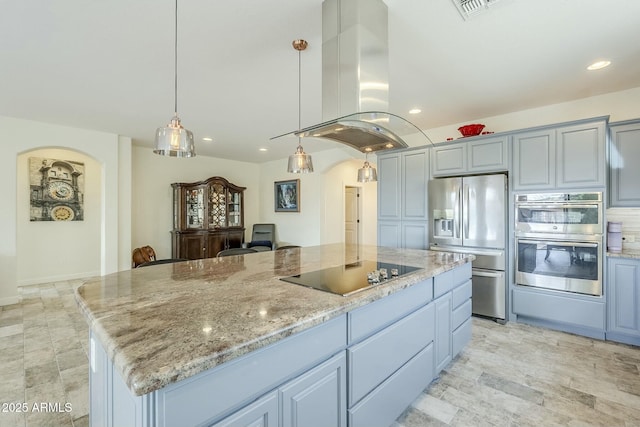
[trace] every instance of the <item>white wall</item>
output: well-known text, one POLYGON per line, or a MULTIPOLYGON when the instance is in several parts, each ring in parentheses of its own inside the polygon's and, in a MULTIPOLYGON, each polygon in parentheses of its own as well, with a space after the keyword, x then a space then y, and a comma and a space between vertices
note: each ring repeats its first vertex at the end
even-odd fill
POLYGON ((372 183, 367 184, 357 183, 357 170, 364 162, 364 156, 352 149, 336 144, 336 148, 315 153, 311 152, 315 171, 310 174, 291 174, 286 172, 287 158, 262 164, 260 175, 260 201, 261 205, 260 216, 262 222, 275 223, 278 243, 282 245, 289 244, 308 246, 344 241, 344 189, 346 185, 362 187, 365 211, 362 220, 362 228, 366 237, 363 243, 376 243, 376 185, 372 183), (274 212, 274 181, 300 179, 300 212, 274 212))
MULTIPOLYGON (((250 239, 251 228, 253 223, 259 222, 260 204, 259 194, 261 190, 259 175, 259 165, 251 163, 221 159, 199 155, 192 158, 178 158, 159 156, 149 148, 135 146, 133 150, 132 163, 132 195, 133 199, 131 215, 132 229, 132 248, 148 245, 154 248, 158 259, 171 258, 171 231, 173 227, 172 217, 173 213, 171 182, 193 182, 205 180, 213 176, 220 176, 237 185, 248 188, 244 193, 245 211, 245 239, 250 239)), ((129 253, 129 264, 131 259, 129 253)))
MULTIPOLYGON (((0 207, 0 275, 0 305, 18 302, 18 280, 29 281, 27 277, 18 277, 18 257, 26 256, 18 252, 18 193, 29 193, 29 188, 18 187, 18 157, 22 154, 34 150, 55 148, 73 150, 92 158, 100 165, 101 171, 100 240, 100 274, 106 274, 117 271, 119 267, 119 252, 130 252, 130 240, 119 227, 120 212, 131 211, 127 199, 120 200, 119 195, 126 183, 119 183, 119 173, 128 173, 119 169, 121 161, 129 156, 130 139, 106 133, 4 117, 0 117, 0 127, 3 137, 0 141, 0 147, 3 153, 0 157, 0 177, 4 185, 0 207)), ((35 259, 31 264, 29 273, 34 277, 58 277, 60 272, 47 271, 48 266, 35 259)), ((64 277, 73 277, 78 273, 86 271, 86 267, 76 266, 74 270, 66 271, 64 277)), ((43 242, 49 240, 49 230, 59 230, 58 228, 43 228, 41 238, 43 242)), ((82 235, 70 236, 70 238, 82 239, 82 235)), ((52 227, 60 224, 48 223, 52 227)))
POLYGON ((92 277, 100 274, 101 260, 101 210, 102 166, 95 160, 77 151, 57 149, 39 149, 18 155, 17 168, 17 281, 19 286, 75 278, 92 277), (58 222, 40 221, 30 222, 29 161, 31 157, 77 161, 84 163, 83 179, 84 183, 84 219, 80 221, 58 222))
POLYGON ((485 131, 501 132, 528 128, 537 126, 602 116, 610 116, 609 122, 640 118, 640 87, 634 89, 581 99, 574 101, 550 105, 538 108, 520 111, 498 116, 473 119, 466 122, 431 129, 424 131, 434 143, 446 141, 447 138, 458 139, 461 135, 457 129, 464 124, 475 123, 482 123, 486 125, 485 131))

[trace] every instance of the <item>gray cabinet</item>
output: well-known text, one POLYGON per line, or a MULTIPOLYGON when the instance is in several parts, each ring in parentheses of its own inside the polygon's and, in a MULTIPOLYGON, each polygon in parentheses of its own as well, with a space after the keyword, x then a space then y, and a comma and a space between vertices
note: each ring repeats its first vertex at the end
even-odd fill
POLYGON ((435 357, 435 371, 440 372, 447 366, 452 359, 452 342, 451 335, 452 331, 451 314, 452 308, 451 297, 451 293, 448 293, 435 300, 435 357))
POLYGON ((329 426, 346 427, 346 357, 344 351, 324 363, 281 387, 279 391, 282 408, 282 419, 279 425, 283 427, 329 426))
POLYGON ((561 291, 549 290, 533 287, 515 285, 512 290, 512 309, 517 321, 543 327, 560 330, 567 332, 599 339, 605 339, 605 307, 604 298, 600 296, 593 296, 561 291))
POLYGON ((607 292, 608 317, 606 339, 640 346, 640 260, 620 258, 608 258, 608 283, 607 292))
POLYGON ((276 390, 259 399, 251 404, 219 422, 213 425, 213 427, 263 427, 278 426, 279 414, 278 395, 276 390))
POLYGON ((264 396, 213 425, 217 427, 267 427, 271 426, 294 427, 302 427, 314 425, 323 426, 346 426, 346 358, 343 352, 332 358, 264 396))
POLYGON ((439 144, 432 149, 432 163, 431 168, 433 177, 456 176, 470 174, 506 171, 509 164, 507 138, 505 135, 497 137, 482 137, 482 139, 476 139, 460 141, 453 143, 447 143, 439 144))
POLYGON ((520 132, 513 135, 513 190, 541 190, 603 187, 605 183, 605 131, 606 119, 596 119, 589 121, 585 121, 570 125, 520 132))
POLYGON ((427 148, 422 148, 390 152, 379 155, 377 160, 378 176, 378 245, 385 246, 424 249, 428 248, 428 231, 427 187, 429 176, 429 152, 427 148))
POLYGON ((461 350, 471 340, 471 313, 472 273, 471 264, 466 264, 459 268, 449 271, 434 278, 435 316, 434 361, 434 368, 436 373, 440 372, 461 350))
POLYGON ((640 120, 620 122, 610 125, 610 147, 609 166, 610 202, 609 207, 640 207, 640 169, 637 164, 640 164, 640 120))

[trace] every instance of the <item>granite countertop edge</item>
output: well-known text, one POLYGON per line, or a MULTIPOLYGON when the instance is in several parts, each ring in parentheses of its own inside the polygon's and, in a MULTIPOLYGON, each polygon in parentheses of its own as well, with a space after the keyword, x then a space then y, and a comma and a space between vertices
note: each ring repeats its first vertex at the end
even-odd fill
MULTIPOLYGON (((184 354, 189 350, 183 350, 176 359, 176 363, 163 363, 159 365, 129 350, 127 343, 109 331, 115 317, 124 315, 121 311, 105 309, 97 312, 83 297, 80 291, 81 287, 76 290, 76 302, 94 334, 104 347, 107 354, 133 394, 139 396, 147 394, 210 369, 286 338, 297 333, 321 324, 343 314, 464 264, 472 261, 475 256, 466 254, 457 254, 437 253, 443 263, 419 270, 362 292, 346 297, 329 294, 316 290, 292 285, 291 291, 304 292, 313 297, 333 298, 334 302, 327 309, 316 312, 280 327, 276 326, 268 332, 242 342, 237 342, 219 351, 212 351, 205 354, 191 356, 184 354)), ((127 272, 113 274, 126 274, 127 272)), ((179 345, 175 344, 177 350, 179 345)))

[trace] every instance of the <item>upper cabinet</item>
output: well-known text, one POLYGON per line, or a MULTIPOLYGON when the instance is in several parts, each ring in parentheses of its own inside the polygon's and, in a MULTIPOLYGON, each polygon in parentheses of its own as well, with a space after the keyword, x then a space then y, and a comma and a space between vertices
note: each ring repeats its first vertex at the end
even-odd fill
POLYGON ((610 189, 609 193, 610 201, 609 206, 614 207, 640 207, 640 168, 637 167, 640 162, 640 120, 629 121, 614 123, 610 125, 610 147, 609 170, 609 179, 610 189))
POLYGON ((428 232, 427 187, 429 176, 429 148, 419 148, 421 149, 396 150, 385 153, 378 154, 377 160, 378 180, 378 242, 379 246, 402 247, 424 249, 428 248, 428 232))
POLYGON ((606 119, 602 118, 570 125, 522 132, 513 134, 513 190, 534 190, 567 189, 605 186, 605 135, 606 119))
POLYGON ((494 172, 499 172, 508 170, 508 153, 507 136, 503 136, 498 137, 488 138, 477 140, 465 140, 449 144, 439 144, 433 148, 432 161, 432 173, 433 177, 455 176, 470 174, 494 172))

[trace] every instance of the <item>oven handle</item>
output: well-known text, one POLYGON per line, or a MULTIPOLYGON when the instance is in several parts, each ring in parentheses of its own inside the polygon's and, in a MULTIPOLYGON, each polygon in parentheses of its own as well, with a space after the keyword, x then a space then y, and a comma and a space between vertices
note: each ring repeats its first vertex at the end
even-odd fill
POLYGON ((537 204, 517 203, 516 206, 517 208, 540 209, 552 209, 563 208, 563 209, 572 208, 598 209, 601 207, 601 203, 595 204, 560 204, 552 203, 541 205, 542 204, 537 204))
POLYGON ((597 248, 599 244, 597 243, 587 243, 579 241, 569 242, 564 241, 562 242, 550 240, 541 241, 524 239, 518 238, 516 242, 521 243, 539 244, 546 245, 551 244, 555 246, 560 246, 573 247, 577 246, 593 248, 597 248))

